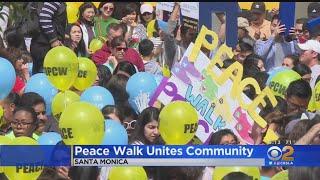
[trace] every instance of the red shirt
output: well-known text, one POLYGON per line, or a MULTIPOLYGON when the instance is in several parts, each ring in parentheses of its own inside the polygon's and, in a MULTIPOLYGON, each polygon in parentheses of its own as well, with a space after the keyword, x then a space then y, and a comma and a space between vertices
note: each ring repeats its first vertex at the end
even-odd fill
POLYGON ((17 76, 16 75, 16 79, 15 84, 12 90, 13 92, 18 93, 25 87, 25 83, 22 79, 21 77, 17 76))
MULTIPOLYGON (((144 71, 144 64, 142 59, 137 51, 131 48, 128 48, 126 52, 124 54, 124 59, 132 63, 137 67, 139 71, 144 71)), ((107 62, 108 58, 111 54, 111 51, 109 47, 105 44, 104 44, 102 48, 94 53, 91 57, 91 58, 95 63, 96 64, 103 64, 107 62)))

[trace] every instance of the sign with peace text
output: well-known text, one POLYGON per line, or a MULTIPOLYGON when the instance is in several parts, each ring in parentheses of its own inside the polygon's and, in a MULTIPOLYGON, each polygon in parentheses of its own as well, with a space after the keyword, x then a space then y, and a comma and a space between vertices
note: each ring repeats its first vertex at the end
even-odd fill
MULTIPOLYGON (((258 105, 267 106, 264 98, 268 98, 274 107, 277 103, 276 99, 267 86, 262 92, 256 80, 252 78, 246 78, 242 80, 243 69, 241 64, 236 62, 223 71, 218 68, 216 64, 222 65, 221 55, 227 55, 231 59, 233 55, 231 49, 225 45, 220 46, 212 61, 205 54, 200 51, 201 45, 212 50, 216 48, 218 43, 217 35, 203 26, 197 39, 195 44, 191 43, 179 63, 174 64, 171 70, 172 74, 171 78, 164 78, 151 99, 148 105, 153 106, 157 100, 165 105, 173 101, 180 100, 188 101, 198 111, 199 121, 199 126, 196 135, 203 143, 207 144, 211 134, 221 129, 229 128, 240 138, 240 140, 249 144, 254 144, 253 140, 249 135, 253 125, 254 121, 262 127, 266 127, 267 123, 259 115, 259 110, 258 105), (257 93, 257 97, 252 101, 242 92, 247 85, 252 85, 257 93), (206 40, 205 35, 211 35, 213 40, 211 43, 206 40)), ((265 141, 276 140, 276 136, 271 139, 266 139, 265 141)))

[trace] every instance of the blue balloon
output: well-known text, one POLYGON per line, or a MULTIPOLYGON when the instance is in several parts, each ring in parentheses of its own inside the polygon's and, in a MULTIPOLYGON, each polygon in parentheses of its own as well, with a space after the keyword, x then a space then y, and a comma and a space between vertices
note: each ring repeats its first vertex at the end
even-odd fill
POLYGON ((91 87, 86 89, 81 95, 80 100, 83 101, 88 102, 94 105, 100 109, 101 110, 104 106, 109 105, 115 105, 114 99, 112 95, 106 88, 98 86, 93 86, 91 87))
POLYGON ((145 72, 140 72, 136 73, 132 76, 129 79, 126 86, 126 90, 129 94, 130 97, 134 97, 138 96, 140 92, 146 92, 151 94, 152 95, 157 87, 157 84, 153 74, 145 72))
POLYGON ((105 120, 105 131, 104 138, 102 144, 103 145, 127 145, 128 143, 128 135, 126 129, 118 122, 114 120, 108 119, 109 120, 105 120))
POLYGON ((163 76, 161 75, 154 75, 155 81, 156 79, 157 86, 159 86, 163 78, 163 76))
POLYGON ((61 135, 55 132, 46 132, 48 133, 43 133, 38 139, 39 146, 40 145, 55 145, 59 142, 63 140, 62 139, 61 135))
POLYGON ((168 23, 164 21, 160 20, 156 20, 158 21, 159 30, 160 29, 163 31, 168 32, 168 23))
POLYGON ((0 84, 0 100, 6 98, 13 88, 16 80, 16 73, 14 68, 10 62, 8 60, 1 57, 0 58, 0 73, 1 77, 0 84))
POLYGON ((28 63, 28 69, 30 76, 32 75, 33 63, 28 63))
POLYGON ((126 86, 126 90, 129 95, 129 102, 132 107, 135 111, 139 113, 140 112, 145 108, 146 108, 157 87, 157 83, 155 78, 153 74, 145 72, 138 72, 129 78, 129 79, 126 86))
POLYGON ((58 91, 49 81, 47 77, 44 73, 37 73, 31 77, 27 83, 25 90, 25 92, 33 92, 37 93, 44 98, 46 105, 46 114, 49 115, 51 114, 51 104, 54 97, 58 92, 58 91))

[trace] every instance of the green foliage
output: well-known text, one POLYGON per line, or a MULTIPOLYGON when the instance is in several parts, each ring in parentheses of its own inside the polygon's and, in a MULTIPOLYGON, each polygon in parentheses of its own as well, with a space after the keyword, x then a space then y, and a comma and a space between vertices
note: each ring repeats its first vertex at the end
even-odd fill
MULTIPOLYGON (((16 22, 19 22, 22 18, 27 17, 27 12, 25 12, 24 7, 27 2, 0 2, 0 11, 2 10, 4 6, 5 6, 9 7, 9 11, 8 26, 9 27, 13 26, 16 22)), ((5 15, 5 13, 1 12, 0 13, 0 18, 3 19, 5 15)))

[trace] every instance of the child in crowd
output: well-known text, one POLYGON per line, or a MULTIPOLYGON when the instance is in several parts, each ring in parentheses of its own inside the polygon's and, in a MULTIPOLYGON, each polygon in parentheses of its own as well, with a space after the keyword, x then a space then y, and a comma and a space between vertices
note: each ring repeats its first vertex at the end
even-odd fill
POLYGON ((156 59, 153 59, 154 52, 153 54, 153 52, 154 46, 151 40, 147 39, 143 39, 139 44, 139 53, 141 54, 143 61, 145 69, 145 71, 156 75, 162 75, 162 71, 160 66, 156 61, 156 59))

